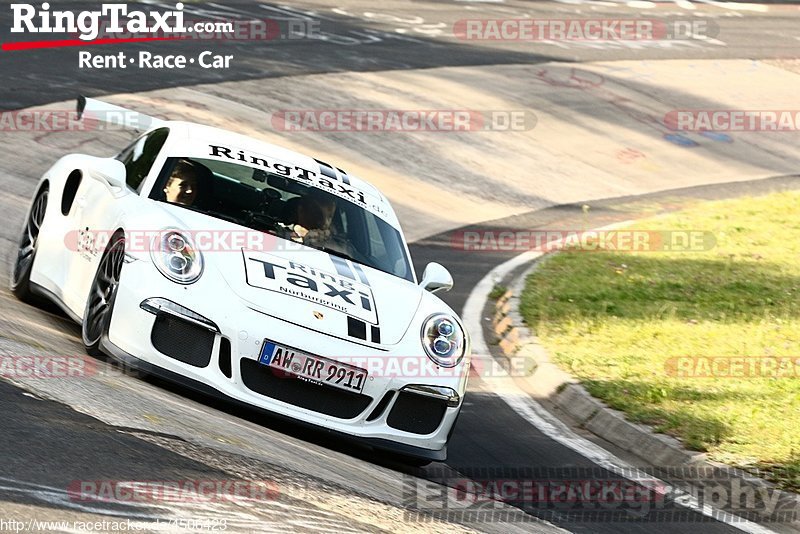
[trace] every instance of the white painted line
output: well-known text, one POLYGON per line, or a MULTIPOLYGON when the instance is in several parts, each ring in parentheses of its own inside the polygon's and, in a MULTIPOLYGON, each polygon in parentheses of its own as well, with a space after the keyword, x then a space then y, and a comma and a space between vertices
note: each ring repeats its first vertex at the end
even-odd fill
MULTIPOLYGON (((596 444, 580 436, 551 414, 513 382, 510 378, 502 381, 496 380, 485 381, 490 390, 499 397, 518 414, 548 437, 580 454, 600 467, 659 493, 670 493, 678 504, 750 534, 776 534, 774 531, 753 522, 700 503, 697 498, 688 493, 673 487, 649 474, 640 470, 596 444)), ((491 354, 484 338, 482 324, 482 312, 487 296, 495 284, 516 268, 541 256, 542 252, 528 251, 517 256, 496 267, 486 274, 470 293, 464 308, 462 316, 466 329, 471 335, 473 352, 480 355, 491 354)), ((631 222, 627 221, 595 229, 599 231, 614 229, 631 222)))
POLYGON ((725 9, 740 11, 765 12, 769 12, 769 6, 763 4, 731 2, 726 1, 706 0, 695 0, 695 1, 706 4, 725 9))
POLYGON ((648 0, 631 0, 626 3, 627 7, 642 9, 651 9, 656 7, 657 5, 656 3, 648 0))

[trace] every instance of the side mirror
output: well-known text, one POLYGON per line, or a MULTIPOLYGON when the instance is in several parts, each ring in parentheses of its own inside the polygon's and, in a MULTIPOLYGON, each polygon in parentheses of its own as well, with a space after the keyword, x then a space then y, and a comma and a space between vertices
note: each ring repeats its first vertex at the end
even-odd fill
POLYGON ((434 293, 441 290, 448 291, 453 288, 453 278, 447 269, 439 263, 431 262, 425 267, 420 285, 424 289, 434 293))
POLYGON ((93 162, 89 171, 92 176, 103 181, 107 182, 111 187, 124 188, 126 184, 126 169, 124 163, 112 158, 98 158, 93 162))

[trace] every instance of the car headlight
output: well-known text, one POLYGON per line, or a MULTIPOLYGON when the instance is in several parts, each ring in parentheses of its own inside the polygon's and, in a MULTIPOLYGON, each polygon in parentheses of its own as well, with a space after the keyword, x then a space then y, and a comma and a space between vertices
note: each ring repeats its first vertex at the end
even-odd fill
POLYGON ((429 358, 438 365, 445 367, 455 367, 462 359, 465 352, 465 338, 464 333, 460 326, 452 316, 445 314, 434 314, 427 318, 423 324, 421 335, 422 344, 429 358))
POLYGON ((172 281, 182 284, 190 284, 198 280, 203 271, 203 258, 201 253, 194 245, 189 236, 178 230, 171 229, 162 232, 154 238, 150 251, 154 264, 163 275, 172 281))

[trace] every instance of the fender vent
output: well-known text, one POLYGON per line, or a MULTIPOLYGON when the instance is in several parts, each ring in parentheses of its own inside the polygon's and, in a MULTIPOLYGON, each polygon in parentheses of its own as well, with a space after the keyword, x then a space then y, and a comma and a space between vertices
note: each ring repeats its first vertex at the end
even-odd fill
POLYGON ((62 215, 67 216, 70 211, 82 180, 82 174, 80 170, 74 170, 69 175, 66 181, 61 201, 61 209, 62 215))

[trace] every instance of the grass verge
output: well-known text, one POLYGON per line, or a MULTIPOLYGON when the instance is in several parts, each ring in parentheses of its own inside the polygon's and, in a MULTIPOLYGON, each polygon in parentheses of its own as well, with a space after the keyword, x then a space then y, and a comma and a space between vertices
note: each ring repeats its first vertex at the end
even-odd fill
POLYGON ((551 257, 529 276, 521 301, 521 313, 560 366, 581 380, 590 393, 637 421, 681 439, 689 449, 707 452, 710 459, 758 471, 788 489, 800 491, 800 215, 800 192, 789 192, 760 197, 705 203, 675 214, 636 222, 630 229, 663 232, 702 231, 713 233, 716 246, 692 252, 567 251, 551 257))

